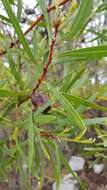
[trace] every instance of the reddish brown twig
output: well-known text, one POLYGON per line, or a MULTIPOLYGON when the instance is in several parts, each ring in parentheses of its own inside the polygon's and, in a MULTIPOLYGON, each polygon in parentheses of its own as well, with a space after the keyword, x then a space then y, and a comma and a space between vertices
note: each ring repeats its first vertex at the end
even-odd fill
POLYGON ((48 68, 51 63, 54 51, 55 44, 57 35, 58 34, 58 30, 60 23, 59 21, 55 24, 54 29, 54 34, 51 42, 50 49, 49 53, 48 58, 47 64, 44 66, 43 71, 38 80, 37 83, 32 92, 32 94, 26 97, 25 96, 25 100, 24 98, 23 100, 19 102, 18 107, 23 103, 29 99, 33 97, 32 96, 36 93, 35 92, 39 87, 43 81, 48 71, 48 68))
POLYGON ((53 37, 51 42, 49 54, 47 64, 44 66, 43 71, 39 78, 35 87, 36 88, 34 88, 32 93, 33 93, 38 89, 45 77, 48 71, 48 68, 51 63, 54 50, 54 46, 55 46, 56 39, 58 32, 58 28, 60 23, 59 22, 55 25, 54 29, 55 29, 53 37))
MULTIPOLYGON (((26 35, 31 31, 32 31, 33 28, 42 20, 43 20, 44 16, 42 15, 40 15, 37 19, 37 20, 33 22, 29 28, 24 32, 24 35, 26 35)), ((62 0, 59 4, 59 6, 61 6, 65 4, 71 0, 62 0)), ((53 6, 48 7, 47 11, 50 12, 56 8, 55 5, 51 5, 53 6)), ((10 48, 12 48, 17 44, 19 43, 19 39, 17 39, 16 42, 10 44, 10 48)), ((6 54, 6 50, 1 50, 0 52, 0 56, 4 56, 2 55, 6 54)))

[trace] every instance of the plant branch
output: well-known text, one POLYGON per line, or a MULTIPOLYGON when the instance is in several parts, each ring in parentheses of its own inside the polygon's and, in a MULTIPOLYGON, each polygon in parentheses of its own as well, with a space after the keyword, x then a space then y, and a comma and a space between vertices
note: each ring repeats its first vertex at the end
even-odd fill
MULTIPOLYGON (((40 15, 31 25, 24 33, 24 35, 27 35, 31 30, 32 32, 33 27, 34 28, 42 19, 43 21, 44 15, 40 15)), ((51 11, 56 9, 55 5, 50 5, 52 6, 49 6, 47 10, 49 14, 50 11, 51 13, 51 11)), ((65 4, 70 1, 72 0, 62 0, 59 4, 59 6, 61 6, 65 4)), ((17 39, 16 42, 10 44, 10 48, 12 48, 17 44, 19 43, 19 39, 17 39)), ((6 54, 6 50, 1 50, 0 52, 0 56, 4 56, 2 55, 6 54)))
POLYGON ((51 42, 50 49, 49 53, 48 58, 47 64, 44 66, 43 71, 39 78, 35 87, 36 88, 34 88, 32 93, 33 93, 38 89, 45 77, 48 71, 48 68, 50 65, 51 64, 54 51, 54 50, 56 39, 58 32, 58 28, 60 23, 59 22, 55 25, 54 29, 55 29, 53 37, 51 42))
POLYGON ((49 52, 47 64, 44 66, 43 71, 38 80, 36 85, 32 91, 31 95, 28 96, 23 100, 19 102, 18 107, 23 103, 29 99, 32 98, 32 97, 35 92, 39 87, 43 81, 48 71, 48 69, 52 61, 52 59, 54 51, 55 44, 58 32, 59 24, 60 26, 60 21, 58 21, 54 26, 54 32, 53 37, 51 41, 50 50, 49 52))

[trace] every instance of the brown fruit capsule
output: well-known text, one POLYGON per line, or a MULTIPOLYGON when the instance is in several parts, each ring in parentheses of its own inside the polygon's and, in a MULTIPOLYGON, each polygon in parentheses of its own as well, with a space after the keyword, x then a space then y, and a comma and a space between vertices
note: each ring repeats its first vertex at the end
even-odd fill
MULTIPOLYGON (((31 96, 31 101, 34 109, 32 110, 35 111, 36 111, 37 108, 43 106, 48 100, 48 95, 40 93, 33 93, 31 96)), ((51 109, 47 108, 45 108, 47 109, 42 112, 45 113, 46 113, 51 109), (47 112, 45 112, 45 111, 46 111, 47 112)))

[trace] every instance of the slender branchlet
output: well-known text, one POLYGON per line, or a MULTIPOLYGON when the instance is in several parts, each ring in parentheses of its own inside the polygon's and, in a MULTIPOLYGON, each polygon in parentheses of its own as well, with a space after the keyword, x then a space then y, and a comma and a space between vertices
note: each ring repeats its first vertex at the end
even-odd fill
POLYGON ((52 61, 52 59, 54 51, 55 44, 58 32, 59 24, 60 26, 60 21, 58 21, 58 22, 54 24, 54 34, 51 42, 50 49, 49 53, 48 58, 47 64, 44 66, 43 71, 39 78, 35 87, 36 88, 34 88, 32 93, 36 93, 35 92, 39 87, 44 79, 48 71, 48 69, 52 61))
POLYGON ((34 96, 35 92, 39 87, 42 83, 45 78, 47 73, 48 73, 48 69, 52 61, 54 50, 56 40, 58 32, 58 29, 60 24, 60 20, 59 20, 55 22, 54 25, 54 33, 51 41, 49 53, 48 58, 47 64, 44 66, 43 71, 40 76, 37 82, 35 87, 33 89, 31 95, 26 97, 26 98, 19 102, 18 107, 23 103, 29 99, 31 98, 32 101, 32 96, 34 96))

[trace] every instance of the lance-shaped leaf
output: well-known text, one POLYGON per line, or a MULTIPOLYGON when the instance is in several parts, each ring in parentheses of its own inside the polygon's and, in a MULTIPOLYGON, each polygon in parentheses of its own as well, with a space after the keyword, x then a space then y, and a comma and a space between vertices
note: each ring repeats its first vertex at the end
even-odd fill
POLYGON ((81 117, 80 116, 69 101, 63 96, 61 96, 62 101, 64 106, 66 109, 66 110, 68 113, 69 119, 70 117, 72 121, 72 118, 79 127, 80 127, 81 133, 81 138, 83 136, 86 131, 86 128, 84 123, 81 117))
POLYGON ((102 106, 97 105, 86 100, 77 96, 73 96, 69 94, 64 94, 64 95, 68 100, 76 105, 84 105, 88 107, 90 107, 94 109, 105 111, 107 111, 107 108, 102 106))
POLYGON ((34 129, 32 116, 32 112, 30 112, 29 117, 28 132, 28 159, 29 171, 31 172, 33 164, 33 160, 34 156, 33 158, 34 154, 34 129))
POLYGON ((59 58, 60 56, 60 59, 66 62, 67 61, 76 60, 80 60, 78 61, 83 60, 95 60, 100 59, 104 57, 107 57, 107 45, 103 45, 101 46, 97 46, 85 48, 78 49, 74 50, 70 50, 60 53, 59 58))
POLYGON ((64 106, 64 110, 65 109, 67 113, 68 119, 72 121, 73 120, 78 127, 79 127, 81 132, 80 133, 78 137, 76 138, 78 139, 83 138, 81 137, 85 134, 86 130, 86 127, 81 117, 74 108, 72 104, 67 100, 65 96, 60 93, 58 94, 58 98, 63 106, 64 106))
POLYGON ((12 57, 11 51, 8 49, 7 50, 7 56, 9 63, 10 68, 13 75, 17 83, 20 85, 22 84, 21 81, 21 77, 20 72, 19 74, 17 67, 16 69, 16 65, 12 57))
POLYGON ((49 152, 42 141, 41 137, 39 136, 38 135, 38 140, 41 148, 45 156, 49 161, 50 159, 50 157, 49 152))
POLYGON ((51 38, 52 33, 51 30, 51 26, 48 13, 47 10, 47 8, 45 0, 38 0, 38 4, 39 4, 45 19, 46 24, 49 37, 50 40, 51 38))
POLYGON ((70 31, 68 32, 64 35, 64 39, 71 39, 75 38, 81 34, 84 29, 91 14, 92 10, 93 1, 91 0, 81 0, 80 3, 80 5, 76 15, 74 18, 73 22, 72 23, 70 31))
POLYGON ((59 149, 58 146, 54 141, 54 152, 55 156, 54 160, 55 158, 54 165, 54 172, 56 184, 56 188, 58 188, 60 184, 61 168, 60 159, 59 149))
POLYGON ((107 123, 107 117, 103 117, 101 118, 94 118, 88 119, 84 119, 85 124, 88 125, 92 125, 101 124, 102 125, 107 123))
POLYGON ((61 89, 62 91, 67 92, 69 89, 70 91, 70 89, 79 79, 80 81, 84 72, 85 72, 85 68, 83 67, 82 66, 78 72, 77 72, 75 76, 72 77, 68 75, 68 77, 66 77, 65 81, 61 89))
POLYGON ((17 10, 17 18, 20 23, 22 11, 23 5, 22 4, 22 0, 18 0, 17 5, 18 9, 17 10))
POLYGON ((19 94, 15 92, 2 89, 0 89, 0 97, 18 97, 19 95, 19 94))
POLYGON ((74 139, 77 140, 77 141, 82 138, 86 131, 86 127, 81 117, 71 103, 72 102, 69 102, 65 96, 57 89, 57 92, 56 90, 53 86, 49 85, 48 86, 49 91, 53 91, 51 92, 54 93, 56 95, 56 99, 63 105, 65 112, 66 110, 67 116, 67 118, 70 122, 71 120, 71 125, 72 125, 72 121, 74 122, 77 127, 78 127, 80 131, 79 135, 74 139))

